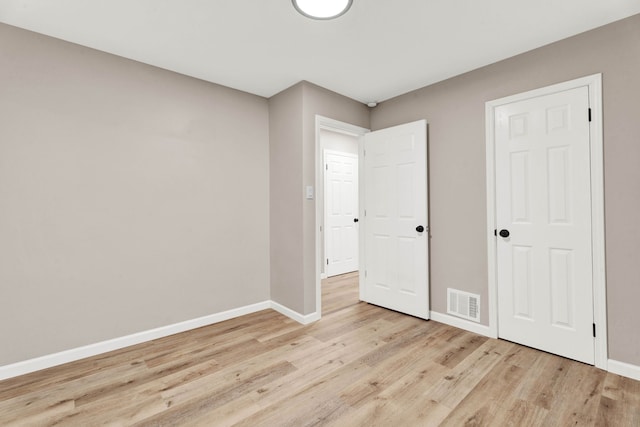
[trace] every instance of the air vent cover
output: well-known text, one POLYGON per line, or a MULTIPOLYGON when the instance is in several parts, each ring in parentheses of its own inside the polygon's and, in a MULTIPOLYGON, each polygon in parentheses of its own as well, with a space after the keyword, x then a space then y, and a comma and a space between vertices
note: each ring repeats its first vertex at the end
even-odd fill
POLYGON ((450 288, 447 288, 447 303, 448 307, 447 312, 453 315, 477 322, 480 322, 480 295, 470 293, 450 288))

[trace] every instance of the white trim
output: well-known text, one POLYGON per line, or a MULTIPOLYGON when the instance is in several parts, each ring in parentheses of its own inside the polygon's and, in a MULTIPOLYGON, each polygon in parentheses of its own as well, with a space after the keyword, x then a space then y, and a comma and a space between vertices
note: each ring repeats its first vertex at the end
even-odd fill
POLYGON ((491 328, 488 326, 480 324, 464 319, 447 314, 432 311, 430 312, 431 320, 461 329, 491 338, 497 338, 496 334, 492 334, 491 328))
MULTIPOLYGON (((431 320, 471 332, 491 338, 497 338, 490 327, 476 323, 447 314, 431 311, 431 320)), ((640 381, 640 366, 626 363, 611 359, 607 359, 605 366, 596 366, 599 368, 614 374, 620 375, 629 378, 640 381)))
POLYGON ((316 129, 318 130, 322 129, 341 133, 352 136, 359 137, 371 131, 369 129, 361 127, 319 115, 316 115, 316 129))
POLYGON ((486 140, 486 181, 487 203, 487 227, 486 234, 487 238, 488 284, 488 307, 489 327, 492 336, 498 337, 498 312, 497 308, 498 304, 497 279, 497 254, 496 239, 494 233, 496 229, 496 206, 495 202, 496 198, 495 189, 495 151, 494 136, 495 132, 494 123, 494 110, 496 106, 488 102, 485 106, 486 140))
POLYGON ((640 381, 640 366, 630 364, 610 359, 608 361, 608 371, 611 373, 627 377, 636 380, 640 381))
POLYGON ((304 325, 309 324, 320 319, 320 315, 316 312, 305 316, 299 313, 271 300, 261 302, 210 315, 120 337, 35 358, 6 365, 0 367, 0 381, 48 368, 90 357, 183 332, 264 310, 272 309, 304 325))
MULTIPOLYGON (((273 301, 266 301, 235 309, 178 323, 105 341, 3 366, 0 366, 0 381, 48 368, 109 352, 115 350, 209 325, 267 309, 272 309, 304 325, 317 321, 321 317, 318 312, 307 315, 303 315, 280 304, 273 301)), ((491 338, 497 338, 488 326, 483 325, 449 315, 431 311, 430 316, 431 320, 491 338)), ((640 366, 608 359, 608 368, 609 372, 637 380, 640 380, 640 366)))
POLYGON ((592 212, 593 282, 594 302, 594 322, 596 326, 595 355, 595 366, 606 370, 608 363, 608 341, 606 291, 605 229, 604 204, 604 153, 602 95, 602 74, 592 75, 588 86, 591 112, 591 178, 592 212))
POLYGON ((307 315, 303 315, 291 309, 273 301, 271 301, 271 308, 276 311, 292 319, 303 325, 306 325, 314 322, 320 319, 320 316, 318 312, 315 312, 307 315))
POLYGON ((108 340, 39 357, 3 366, 0 366, 0 380, 10 378, 93 356, 160 338, 220 322, 256 312, 272 308, 274 303, 270 301, 262 302, 198 318, 177 323, 108 340))
POLYGON ((486 134, 486 172, 487 208, 487 242, 488 252, 489 328, 494 336, 498 334, 498 311, 496 239, 493 232, 496 228, 495 159, 495 143, 494 114, 497 107, 506 104, 586 86, 589 92, 589 101, 592 119, 590 126, 591 184, 592 216, 593 281, 594 320, 596 324, 595 353, 595 366, 602 369, 607 369, 607 326, 606 303, 605 247, 604 226, 604 194, 602 112, 602 74, 595 74, 581 78, 487 102, 485 106, 486 134))
POLYGON ((365 139, 364 134, 359 137, 358 144, 358 177, 359 187, 358 191, 359 203, 359 212, 358 214, 360 219, 359 224, 359 255, 358 253, 359 261, 359 299, 362 301, 366 301, 366 288, 365 284, 366 268, 366 257, 365 242, 366 228, 367 224, 364 207, 366 202, 365 197, 365 152, 364 147, 365 139))
MULTIPOLYGON (((315 115, 315 188, 319 188, 321 180, 325 179, 322 172, 324 161, 322 153, 322 147, 320 135, 320 130, 327 130, 341 133, 353 136, 359 137, 359 152, 362 145, 361 139, 362 135, 369 132, 369 129, 364 128, 319 115, 315 115)), ((317 320, 321 318, 322 309, 321 308, 321 290, 322 258, 321 237, 320 233, 321 221, 324 217, 324 207, 317 203, 317 197, 314 202, 316 207, 315 224, 315 238, 316 242, 315 249, 315 274, 316 282, 315 287, 316 291, 315 295, 316 305, 315 313, 302 317, 312 316, 317 320)), ((360 225, 360 233, 362 233, 362 222, 360 225)), ((359 154, 359 165, 362 159, 359 154)))

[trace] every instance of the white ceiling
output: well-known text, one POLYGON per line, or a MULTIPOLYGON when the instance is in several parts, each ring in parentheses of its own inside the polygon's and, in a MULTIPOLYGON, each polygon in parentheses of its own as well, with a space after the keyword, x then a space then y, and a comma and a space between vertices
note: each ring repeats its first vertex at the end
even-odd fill
POLYGON ((363 102, 380 101, 640 12, 640 0, 354 0, 352 8, 346 15, 331 21, 312 21, 297 13, 288 0, 0 0, 0 21, 9 24, 262 96, 269 97, 301 80, 309 81, 363 102))

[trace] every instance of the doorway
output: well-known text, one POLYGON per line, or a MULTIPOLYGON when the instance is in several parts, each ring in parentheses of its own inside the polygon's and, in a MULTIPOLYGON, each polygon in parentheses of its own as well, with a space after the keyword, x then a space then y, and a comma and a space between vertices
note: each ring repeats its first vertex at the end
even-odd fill
POLYGON ((323 153, 322 181, 324 189, 319 189, 318 193, 323 195, 322 199, 317 202, 323 204, 323 219, 321 236, 323 241, 321 246, 324 250, 322 269, 323 277, 330 277, 351 272, 358 271, 358 248, 359 250, 358 225, 359 202, 358 149, 359 141, 357 137, 324 129, 320 129, 320 142, 323 153))
POLYGON ((322 315, 323 317, 360 303, 359 292, 359 273, 356 271, 322 279, 322 315))
MULTIPOLYGON (((362 138, 369 130, 361 127, 322 116, 316 114, 316 174, 315 178, 316 190, 316 261, 316 313, 319 317, 323 311, 322 306, 322 280, 327 278, 327 260, 325 244, 326 236, 325 211, 325 173, 326 169, 325 156, 325 150, 335 151, 352 154, 356 154, 359 158, 362 153, 362 138)), ((357 181, 362 182, 362 172, 358 167, 357 181)), ((359 201, 361 193, 358 184, 356 194, 359 201)), ((361 239, 358 235, 357 247, 359 247, 361 239)), ((355 270, 359 270, 359 259, 355 270)), ((358 207, 358 216, 360 208, 358 207)))
POLYGON ((489 265, 490 319, 492 331, 499 337, 604 368, 606 361, 606 314, 604 296, 604 244, 601 108, 600 96, 601 76, 595 75, 493 101, 487 103, 487 180, 489 235, 489 265))
MULTIPOLYGON (((358 189, 359 247, 358 275, 360 300, 425 319, 429 318, 428 248, 429 227, 427 221, 427 194, 426 121, 422 120, 373 132, 316 115, 316 158, 321 160, 316 166, 316 188, 320 188, 324 179, 325 166, 321 134, 325 130, 355 136, 358 140, 358 180, 361 184, 358 189)), ((316 205, 316 314, 322 313, 321 279, 326 276, 327 259, 323 250, 325 236, 323 224, 325 202, 319 199, 316 205)))

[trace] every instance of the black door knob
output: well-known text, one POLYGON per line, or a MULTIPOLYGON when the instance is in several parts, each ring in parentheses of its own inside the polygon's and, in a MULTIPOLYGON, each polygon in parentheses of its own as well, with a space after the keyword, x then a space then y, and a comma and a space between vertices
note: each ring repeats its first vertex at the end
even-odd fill
POLYGON ((355 223, 359 222, 359 219, 358 218, 354 218, 353 221, 355 223))
POLYGON ((504 238, 505 238, 509 237, 510 233, 508 230, 504 229, 503 229, 499 231, 499 235, 504 238))
POLYGON ((423 226, 421 225, 420 225, 416 227, 416 231, 420 233, 424 231, 425 230, 423 226))

